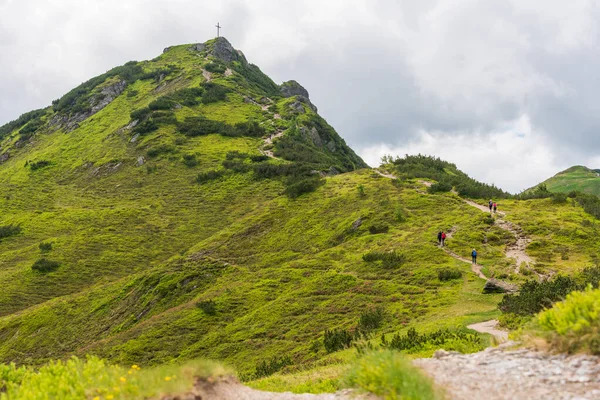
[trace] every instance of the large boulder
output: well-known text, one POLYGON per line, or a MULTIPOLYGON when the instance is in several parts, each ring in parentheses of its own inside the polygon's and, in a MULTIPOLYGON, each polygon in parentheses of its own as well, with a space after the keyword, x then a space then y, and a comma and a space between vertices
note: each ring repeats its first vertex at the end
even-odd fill
POLYGON ((504 293, 512 293, 518 291, 518 288, 514 285, 499 280, 493 279, 489 279, 486 283, 483 289, 483 294, 504 293))
POLYGON ((308 91, 295 80, 292 80, 285 82, 280 86, 280 90, 281 94, 285 97, 302 96, 309 99, 309 95, 308 91))

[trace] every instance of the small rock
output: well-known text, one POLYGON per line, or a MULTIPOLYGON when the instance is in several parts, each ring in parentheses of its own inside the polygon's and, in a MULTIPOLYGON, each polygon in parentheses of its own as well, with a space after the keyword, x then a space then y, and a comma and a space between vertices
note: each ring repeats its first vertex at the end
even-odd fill
POLYGON ((352 223, 351 230, 354 231, 358 230, 358 229, 362 224, 363 222, 362 217, 361 217, 352 223))
POLYGON ((130 143, 135 143, 139 139, 140 135, 141 134, 137 133, 131 138, 130 143))
POLYGON ((143 166, 145 162, 145 158, 143 156, 139 156, 137 159, 137 166, 143 166))

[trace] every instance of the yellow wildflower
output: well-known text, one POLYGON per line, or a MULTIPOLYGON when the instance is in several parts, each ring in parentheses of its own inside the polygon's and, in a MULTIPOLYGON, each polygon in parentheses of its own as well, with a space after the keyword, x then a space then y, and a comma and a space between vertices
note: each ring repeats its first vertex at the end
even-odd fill
POLYGON ((126 378, 124 377, 120 377, 120 381, 123 383, 127 382, 126 381, 126 378))
POLYGON ((169 381, 172 379, 170 378, 172 377, 168 376, 166 378, 165 376, 165 381, 169 381))

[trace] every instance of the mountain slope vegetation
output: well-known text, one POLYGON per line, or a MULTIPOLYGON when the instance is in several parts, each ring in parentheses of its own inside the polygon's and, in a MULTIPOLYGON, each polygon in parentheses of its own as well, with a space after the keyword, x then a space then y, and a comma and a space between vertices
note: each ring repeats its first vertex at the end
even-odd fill
MULTIPOLYGON (((485 283, 464 260, 476 246, 483 275, 519 285, 538 276, 573 272, 598 262, 596 247, 597 223, 573 198, 518 200, 498 188, 475 181, 452 164, 430 157, 386 158, 381 168, 394 176, 392 180, 371 169, 319 115, 306 90, 293 80, 278 86, 222 37, 205 43, 170 47, 153 61, 127 63, 80 85, 45 109, 28 113, 0 128, 0 308, 0 362, 39 366, 53 359, 95 355, 121 365, 159 365, 199 358, 217 359, 235 367, 241 377, 263 387, 286 387, 265 377, 281 372, 302 374, 306 369, 327 370, 351 361, 356 348, 387 347, 415 355, 430 355, 442 340, 448 349, 475 351, 486 346, 487 338, 466 330, 466 325, 496 317, 502 294, 482 294, 485 283), (518 265, 506 253, 516 238, 495 219, 464 200, 466 196, 484 204, 490 197, 497 199, 505 220, 519 227, 528 240, 529 265, 518 265), (441 230, 448 232, 447 251, 436 246, 436 233, 441 230)), ((340 383, 334 378, 310 390, 336 390, 340 383)))
POLYGON ((584 166, 574 166, 558 173, 540 184, 544 185, 551 192, 567 193, 575 191, 596 195, 600 195, 600 179, 599 170, 590 169, 584 166))

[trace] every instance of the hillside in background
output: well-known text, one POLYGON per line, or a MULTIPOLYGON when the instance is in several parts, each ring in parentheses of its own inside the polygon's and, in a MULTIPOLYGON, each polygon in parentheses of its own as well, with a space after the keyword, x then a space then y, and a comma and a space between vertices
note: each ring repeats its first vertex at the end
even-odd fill
POLYGON ((515 290, 527 280, 542 280, 598 264, 597 221, 571 198, 516 199, 497 187, 475 181, 452 164, 429 156, 387 157, 378 171, 370 169, 318 113, 306 90, 294 80, 278 86, 221 37, 201 44, 170 47, 154 60, 128 63, 80 85, 45 109, 33 111, 0 128, 0 322, 0 362, 38 366, 50 360, 92 354, 122 365, 162 365, 199 358, 215 359, 233 366, 241 377, 259 387, 330 392, 339 388, 340 368, 353 359, 357 350, 385 347, 414 355, 430 356, 442 342, 445 349, 472 352, 485 348, 490 337, 465 328, 470 324, 497 317, 503 290, 515 290), (500 213, 491 216, 484 207, 489 197, 498 201, 500 213), (436 247, 436 235, 440 229, 448 233, 447 247, 436 247), (479 251, 478 265, 470 265, 471 249, 479 251))
POLYGON ((572 191, 578 191, 589 194, 600 195, 600 170, 590 169, 584 166, 574 166, 567 169, 542 182, 542 184, 546 186, 547 190, 551 192, 568 193, 572 191))

